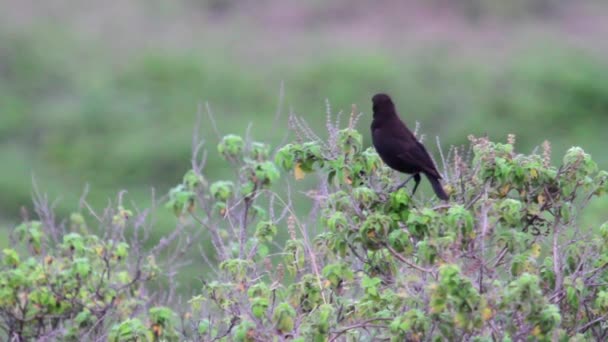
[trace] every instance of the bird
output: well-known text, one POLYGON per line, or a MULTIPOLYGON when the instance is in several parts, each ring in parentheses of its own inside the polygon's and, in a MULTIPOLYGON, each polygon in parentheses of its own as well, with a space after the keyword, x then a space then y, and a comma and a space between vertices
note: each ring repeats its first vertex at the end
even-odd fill
POLYGON ((397 190, 404 186, 413 178, 415 183, 412 193, 413 197, 421 180, 421 172, 428 178, 437 197, 443 200, 448 200, 448 196, 445 192, 439 180, 442 179, 424 145, 418 141, 414 135, 400 118, 393 101, 389 95, 384 93, 378 93, 372 97, 373 111, 373 118, 371 126, 372 143, 383 162, 391 168, 402 173, 411 174, 404 182, 394 189, 397 190))

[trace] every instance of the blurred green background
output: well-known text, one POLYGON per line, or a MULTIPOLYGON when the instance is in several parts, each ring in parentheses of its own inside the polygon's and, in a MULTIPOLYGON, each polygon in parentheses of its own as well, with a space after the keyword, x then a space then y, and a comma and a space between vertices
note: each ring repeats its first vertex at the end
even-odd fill
MULTIPOLYGON (((608 138, 608 5, 605 1, 521 0, 339 1, 133 0, 82 1, 72 0, 41 1, 24 0, 1 3, 0 18, 0 224, 6 230, 19 220, 19 207, 31 207, 32 175, 49 198, 61 198, 56 207, 60 216, 76 209, 85 183, 91 184, 89 201, 100 209, 123 188, 140 207, 148 205, 152 186, 160 195, 179 182, 189 167, 191 139, 199 105, 209 102, 222 133, 243 134, 251 121, 253 137, 278 143, 285 133, 287 112, 292 109, 320 131, 325 125, 325 98, 329 99, 335 112, 349 112, 352 102, 365 114, 359 125, 369 146, 370 96, 382 90, 393 94, 403 118, 412 126, 419 120, 431 151, 437 153, 433 137, 440 136, 444 146, 466 144, 467 134, 489 134, 492 139, 505 140, 508 133, 516 133, 518 150, 528 152, 548 138, 552 143, 555 163, 569 146, 581 145, 604 169, 608 168, 608 156, 604 151, 608 138), (282 82, 285 94, 281 121, 273 126, 282 82)), ((202 134, 207 138, 210 153, 207 171, 212 180, 226 173, 227 166, 216 153, 217 138, 204 115, 202 134)), ((604 203, 595 204, 591 222, 608 219, 604 203)), ((169 214, 158 224, 158 234, 173 228, 169 214)))

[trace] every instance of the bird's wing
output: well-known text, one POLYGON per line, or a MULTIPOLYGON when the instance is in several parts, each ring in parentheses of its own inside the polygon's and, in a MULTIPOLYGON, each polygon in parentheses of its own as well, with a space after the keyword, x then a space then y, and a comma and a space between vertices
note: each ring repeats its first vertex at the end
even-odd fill
POLYGON ((409 145, 408 144, 409 148, 403 148, 398 154, 399 158, 409 162, 415 161, 418 166, 425 173, 438 179, 442 178, 438 171, 437 171, 432 159, 423 144, 418 141, 416 141, 415 145, 409 145))
POLYGON ((377 151, 382 155, 399 159, 406 165, 414 165, 428 175, 438 179, 442 178, 436 168, 429 154, 423 144, 418 141, 414 135, 405 125, 402 121, 397 118, 394 120, 374 120, 371 127, 372 131, 372 140, 382 142, 379 146, 375 146, 377 151), (390 135, 382 131, 386 129, 390 135))

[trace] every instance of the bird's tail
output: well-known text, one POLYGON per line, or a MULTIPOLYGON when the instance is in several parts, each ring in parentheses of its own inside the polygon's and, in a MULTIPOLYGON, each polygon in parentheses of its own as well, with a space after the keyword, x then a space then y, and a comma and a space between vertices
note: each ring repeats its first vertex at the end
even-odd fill
POLYGON ((438 178, 428 174, 426 174, 427 177, 431 184, 434 191, 438 198, 439 198, 443 200, 448 200, 448 196, 445 192, 438 178))

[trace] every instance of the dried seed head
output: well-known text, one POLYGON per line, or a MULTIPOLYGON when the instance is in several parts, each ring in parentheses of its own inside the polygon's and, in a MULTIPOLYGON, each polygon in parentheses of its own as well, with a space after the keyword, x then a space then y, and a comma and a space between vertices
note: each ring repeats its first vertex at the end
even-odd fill
POLYGON ((277 282, 281 282, 283 280, 284 274, 284 268, 283 264, 278 264, 276 270, 276 278, 277 282))
POLYGON ((296 239, 296 229, 295 225, 296 225, 295 221, 295 217, 292 215, 290 215, 287 219, 287 226, 289 234, 291 239, 294 240, 296 239))
POLYGON ((551 145, 549 141, 547 140, 545 140, 542 145, 543 153, 543 163, 544 167, 548 167, 550 166, 551 154, 551 145))
POLYGON ((478 137, 477 142, 484 146, 487 146, 489 144, 489 140, 487 136, 484 136, 479 138, 478 137))
POLYGON ((456 172, 456 174, 460 174, 462 170, 461 170, 460 166, 461 158, 458 152, 458 148, 454 150, 453 163, 454 167, 456 172))
POLYGON ((20 209, 21 213, 21 217, 24 222, 28 222, 29 220, 29 216, 27 208, 24 206, 23 205, 20 209))
POLYGON ((507 142, 511 145, 515 145, 515 140, 516 142, 515 136, 516 135, 511 133, 509 134, 508 134, 507 138, 507 142))
POLYGON ((487 152, 487 159, 491 161, 493 161, 494 160, 496 156, 495 151, 496 150, 490 147, 490 142, 487 136, 484 136, 476 139, 478 140, 476 141, 477 145, 481 147, 482 151, 487 152))
POLYGON ((295 115, 292 113, 290 113, 288 117, 288 129, 294 132, 296 137, 296 141, 301 142, 303 141, 303 139, 297 127, 295 115))
POLYGON ((271 258, 264 258, 264 267, 266 270, 266 272, 271 273, 272 271, 272 260, 269 259, 271 258))
POLYGON ((326 128, 331 135, 331 132, 334 128, 332 122, 331 106, 328 98, 325 99, 326 111, 326 128))
POLYGON ((356 116, 357 108, 355 104, 352 104, 350 118, 349 116, 349 121, 348 128, 353 130, 356 119, 356 116))
POLYGON ((460 154, 458 148, 454 149, 454 165, 456 172, 459 178, 462 175, 466 175, 468 172, 468 168, 466 164, 460 154))

